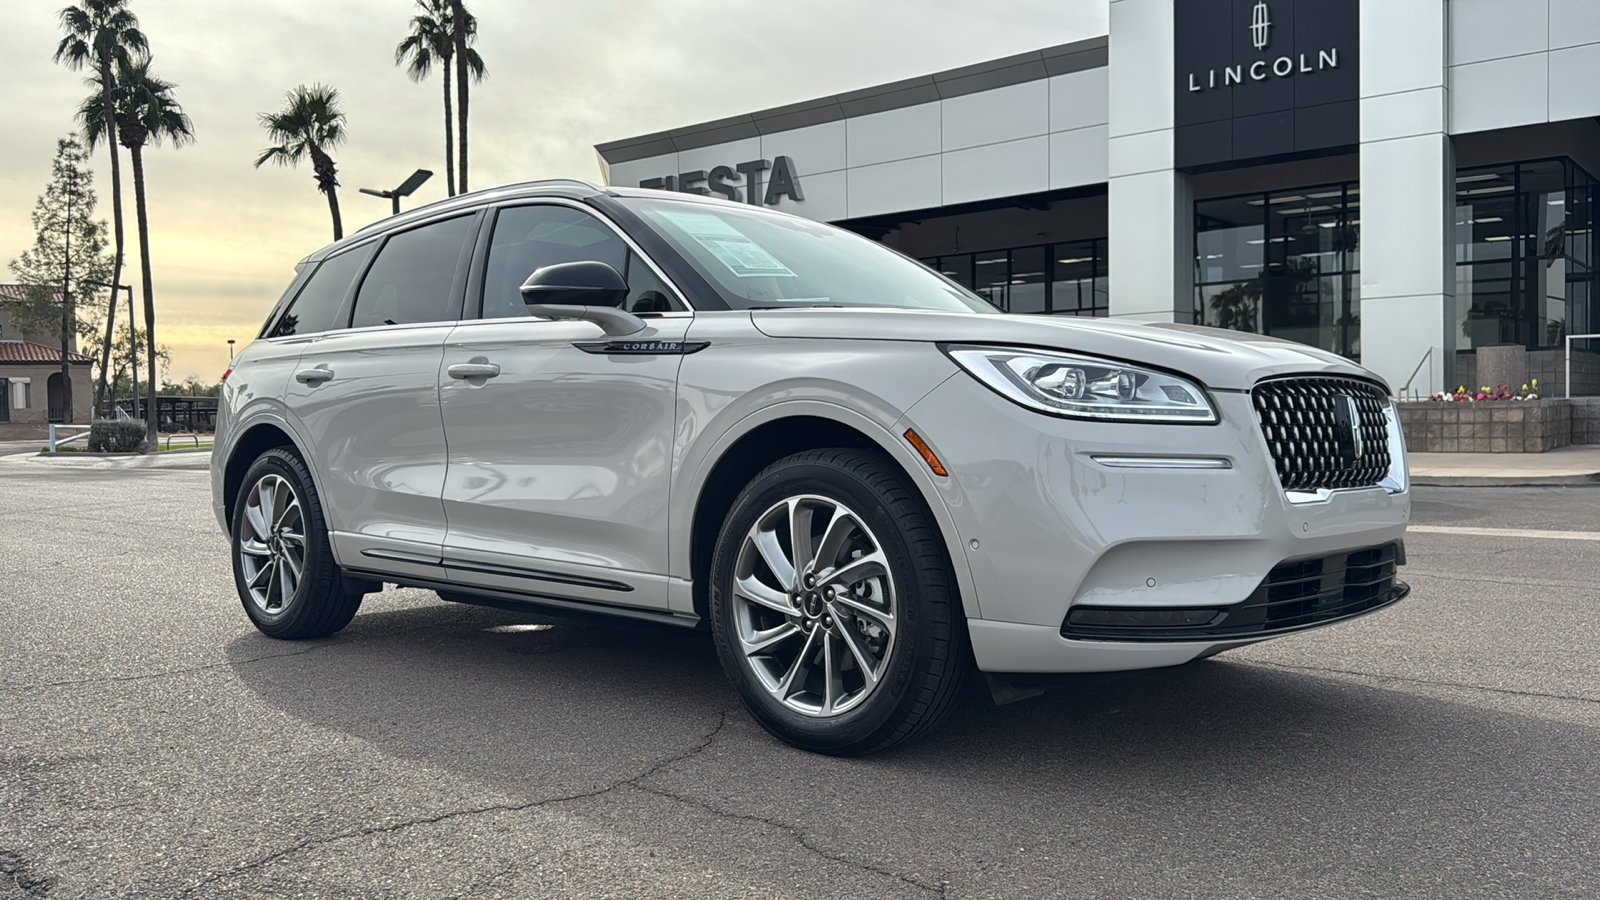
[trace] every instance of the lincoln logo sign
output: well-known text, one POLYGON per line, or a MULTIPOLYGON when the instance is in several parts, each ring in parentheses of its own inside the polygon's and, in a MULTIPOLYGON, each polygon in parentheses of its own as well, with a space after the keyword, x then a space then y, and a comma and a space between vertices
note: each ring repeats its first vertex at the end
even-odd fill
MULTIPOLYGON (((1274 77, 1283 78, 1340 68, 1340 56, 1338 48, 1334 47, 1310 53, 1301 53, 1261 59, 1249 64, 1240 63, 1206 71, 1189 73, 1187 86, 1190 92, 1200 92, 1242 84, 1248 81, 1262 82, 1274 77)), ((1255 5, 1252 14, 1250 28, 1252 43, 1256 50, 1264 50, 1269 46, 1272 26, 1269 7, 1263 0, 1255 5)))
POLYGON ((1254 47, 1257 51, 1266 49, 1269 45, 1271 25, 1269 8, 1265 2, 1261 0, 1254 8, 1252 15, 1252 22, 1251 29, 1254 47))
POLYGON ((720 165, 707 170, 697 170, 639 181, 639 187, 705 195, 717 194, 735 202, 746 202, 753 205, 777 205, 785 195, 798 203, 804 199, 792 160, 786 156, 777 156, 771 160, 761 159, 740 163, 732 167, 720 165), (770 170, 770 176, 764 179, 762 175, 770 170))

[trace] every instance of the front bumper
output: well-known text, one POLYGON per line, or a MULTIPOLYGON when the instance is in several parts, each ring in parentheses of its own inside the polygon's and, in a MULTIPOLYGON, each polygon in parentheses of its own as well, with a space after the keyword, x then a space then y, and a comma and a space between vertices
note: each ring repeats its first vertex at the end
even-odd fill
MULTIPOLYGON (((910 411, 905 424, 916 429, 952 474, 939 484, 972 575, 979 618, 968 620, 979 667, 992 672, 1087 672, 1168 666, 1331 621, 1317 618, 1280 628, 1193 636, 1171 641, 1076 633, 1068 622, 1074 609, 1177 610, 1238 608, 1247 603, 1278 567, 1290 561, 1331 558, 1363 549, 1401 544, 1411 503, 1403 478, 1398 484, 1313 496, 1284 494, 1247 393, 1217 392, 1214 397, 1222 422, 1209 426, 1085 422, 1042 415, 1004 400, 969 377, 949 379, 910 411), (1127 468, 1105 462, 1130 458, 1225 460, 1228 468, 1127 468)), ((1331 618, 1336 621, 1389 605, 1397 597, 1331 618)))

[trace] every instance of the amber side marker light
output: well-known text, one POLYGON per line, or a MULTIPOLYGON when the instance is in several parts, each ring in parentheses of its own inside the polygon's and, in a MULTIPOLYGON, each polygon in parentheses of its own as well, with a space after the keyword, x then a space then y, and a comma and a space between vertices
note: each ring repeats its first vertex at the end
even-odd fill
POLYGON ((904 435, 907 440, 919 453, 933 472, 940 476, 949 476, 942 464, 923 439, 913 430, 908 429, 904 435))

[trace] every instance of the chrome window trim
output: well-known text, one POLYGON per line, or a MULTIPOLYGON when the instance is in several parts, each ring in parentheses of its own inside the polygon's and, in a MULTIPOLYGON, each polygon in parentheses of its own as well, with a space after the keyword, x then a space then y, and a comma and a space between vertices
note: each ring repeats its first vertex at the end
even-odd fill
MULTIPOLYGON (((497 215, 506 209, 545 205, 564 206, 583 212, 601 221, 617 235, 651 270, 662 283, 669 288, 685 310, 654 314, 664 318, 693 317, 696 310, 682 290, 646 252, 635 241, 604 213, 590 205, 565 198, 553 197, 534 197, 500 202, 488 207, 497 215)), ((482 314, 482 287, 480 284, 479 310, 476 319, 461 319, 463 323, 474 321, 484 321, 482 314)), ((487 237, 492 252, 493 229, 487 237)))

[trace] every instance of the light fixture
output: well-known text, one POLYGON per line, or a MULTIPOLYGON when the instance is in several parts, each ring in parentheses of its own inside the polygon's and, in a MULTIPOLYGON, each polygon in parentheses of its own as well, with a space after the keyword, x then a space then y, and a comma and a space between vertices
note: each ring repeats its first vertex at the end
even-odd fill
POLYGON ((359 188, 360 193, 391 199, 392 203, 392 214, 397 216, 400 212, 400 198, 410 195, 433 175, 432 170, 418 169, 399 186, 392 190, 382 191, 365 188, 359 188))

